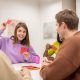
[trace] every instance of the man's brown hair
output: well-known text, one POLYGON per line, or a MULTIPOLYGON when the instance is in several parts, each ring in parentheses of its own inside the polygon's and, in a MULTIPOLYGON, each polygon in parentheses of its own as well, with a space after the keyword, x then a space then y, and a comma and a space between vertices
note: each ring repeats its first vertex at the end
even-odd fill
POLYGON ((55 17, 57 21, 59 24, 60 26, 62 22, 66 23, 66 25, 67 25, 69 30, 73 30, 78 29, 79 18, 78 17, 74 11, 68 9, 64 9, 66 10, 61 11, 58 13, 57 13, 55 17))

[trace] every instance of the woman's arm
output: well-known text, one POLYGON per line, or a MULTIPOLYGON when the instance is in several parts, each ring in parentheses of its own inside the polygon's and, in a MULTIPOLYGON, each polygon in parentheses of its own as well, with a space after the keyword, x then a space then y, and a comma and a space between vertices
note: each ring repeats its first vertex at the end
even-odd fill
POLYGON ((0 30, 0 50, 3 44, 4 46, 6 38, 1 36, 5 29, 6 29, 6 25, 3 23, 0 30))
POLYGON ((0 37, 1 35, 4 31, 6 28, 6 24, 4 22, 1 26, 0 33, 0 37))
POLYGON ((40 57, 35 53, 34 49, 30 46, 28 49, 28 54, 29 54, 27 59, 26 57, 27 62, 38 63, 39 63, 40 59, 40 57))

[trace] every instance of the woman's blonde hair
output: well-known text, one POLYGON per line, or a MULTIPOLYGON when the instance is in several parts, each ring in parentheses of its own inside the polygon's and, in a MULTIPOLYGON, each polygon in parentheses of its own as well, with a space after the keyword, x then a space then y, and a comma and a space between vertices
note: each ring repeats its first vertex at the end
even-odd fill
POLYGON ((32 80, 31 74, 30 73, 28 69, 24 70, 25 72, 26 70, 27 76, 26 74, 23 78, 20 73, 15 70, 9 59, 5 54, 4 52, 0 51, 0 80, 32 80))
POLYGON ((0 52, 0 80, 23 80, 21 76, 22 75, 18 75, 20 74, 16 72, 13 67, 10 61, 6 55, 1 51, 0 52))

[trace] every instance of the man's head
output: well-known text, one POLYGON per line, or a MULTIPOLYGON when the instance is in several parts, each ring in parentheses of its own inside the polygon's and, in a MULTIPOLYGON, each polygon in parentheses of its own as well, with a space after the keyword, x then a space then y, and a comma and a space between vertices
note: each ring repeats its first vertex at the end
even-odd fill
POLYGON ((68 32, 71 32, 79 29, 78 28, 79 19, 75 12, 71 10, 66 9, 62 11, 61 11, 58 13, 57 13, 55 17, 57 22, 57 32, 58 32, 60 37, 63 38, 65 37, 68 32))

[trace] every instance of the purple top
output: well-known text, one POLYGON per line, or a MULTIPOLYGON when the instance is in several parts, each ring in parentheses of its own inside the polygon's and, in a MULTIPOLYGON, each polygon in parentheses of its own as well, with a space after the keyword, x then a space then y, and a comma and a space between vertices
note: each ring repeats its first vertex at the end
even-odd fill
MULTIPOLYGON (((4 37, 0 36, 0 48, 4 53, 8 56, 12 63, 15 63, 28 62, 32 63, 30 62, 35 63, 36 63, 36 59, 39 59, 40 60, 39 56, 37 55, 31 46, 27 48, 28 47, 21 45, 23 44, 18 43, 15 45, 13 45, 12 40, 12 38, 4 37), (27 57, 26 59, 24 55, 20 53, 21 47, 25 47, 29 50, 27 50, 30 54, 29 58, 27 60, 27 57)), ((0 30, 0 35, 2 34, 4 30, 0 30)))

